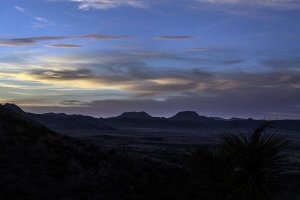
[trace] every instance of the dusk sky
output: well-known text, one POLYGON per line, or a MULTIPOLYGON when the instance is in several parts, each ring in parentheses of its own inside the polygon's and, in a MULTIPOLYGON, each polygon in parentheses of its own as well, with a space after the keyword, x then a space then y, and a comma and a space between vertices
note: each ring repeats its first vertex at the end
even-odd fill
POLYGON ((49 112, 64 112, 106 117, 117 115, 125 111, 145 111, 155 116, 169 116, 184 110, 196 110, 200 115, 226 117, 246 117, 272 119, 300 119, 300 0, 0 0, 0 103, 15 103, 28 111, 40 113, 49 112))

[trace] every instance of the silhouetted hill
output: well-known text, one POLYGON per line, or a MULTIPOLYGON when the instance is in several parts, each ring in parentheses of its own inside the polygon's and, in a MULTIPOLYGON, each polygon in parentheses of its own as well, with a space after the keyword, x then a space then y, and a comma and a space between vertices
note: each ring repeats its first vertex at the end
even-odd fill
POLYGON ((59 114, 52 113, 40 114, 36 114, 28 113, 26 116, 52 129, 58 131, 63 131, 67 130, 72 131, 83 131, 83 130, 87 132, 90 131, 102 131, 113 130, 113 128, 103 123, 104 122, 100 119, 94 118, 94 117, 79 115, 69 115, 61 113, 59 114))
MULTIPOLYGON (((204 116, 200 116, 197 112, 193 111, 182 111, 184 112, 180 112, 175 115, 174 116, 169 118, 170 120, 181 121, 190 121, 195 122, 203 120, 209 120, 210 118, 204 116)), ((214 120, 213 118, 212 120, 214 120)))
POLYGON ((183 173, 179 173, 179 169, 155 162, 144 156, 137 157, 133 155, 115 151, 105 152, 98 147, 87 144, 75 139, 60 135, 5 107, 0 104, 0 195, 0 199, 7 200, 13 200, 17 199, 28 200, 42 199, 45 200, 70 200, 88 199, 95 200, 99 199, 110 200, 116 200, 123 199, 138 200, 142 199, 147 200, 180 199, 188 198, 190 193, 186 193, 178 192, 177 188, 182 188, 183 179, 188 180, 183 173))
POLYGON ((55 131, 88 131, 102 131, 113 130, 113 128, 103 123, 101 119, 98 119, 93 117, 81 115, 69 115, 62 113, 50 113, 40 114, 28 113, 24 112, 21 108, 14 104, 5 104, 3 107, 7 109, 15 112, 25 117, 44 125, 49 128, 55 131))
POLYGON ((151 119, 155 118, 153 117, 147 113, 145 112, 126 112, 116 117, 116 118, 120 118, 135 119, 151 119))
POLYGON ((8 109, 20 114, 25 114, 25 113, 21 108, 14 104, 11 104, 7 103, 2 106, 7 109, 8 109))
POLYGON ((5 106, 0 106, 0 175, 0 199, 61 199, 66 196, 70 198, 78 199, 76 196, 76 190, 84 195, 87 191, 80 186, 88 181, 92 183, 89 179, 88 174, 92 172, 91 168, 97 169, 105 156, 96 151, 80 145, 68 138, 57 134, 41 125, 35 123, 21 115, 9 109, 5 106))

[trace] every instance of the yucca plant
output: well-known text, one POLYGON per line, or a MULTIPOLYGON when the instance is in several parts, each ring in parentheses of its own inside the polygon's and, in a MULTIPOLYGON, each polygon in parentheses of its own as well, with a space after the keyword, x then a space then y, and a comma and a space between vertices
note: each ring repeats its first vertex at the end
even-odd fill
POLYGON ((249 135, 227 133, 223 135, 222 139, 223 143, 223 147, 231 158, 233 159, 234 165, 235 180, 234 191, 233 193, 236 199, 245 200, 269 200, 280 199, 280 178, 284 170, 283 169, 284 164, 288 155, 284 153, 284 151, 287 145, 287 141, 283 137, 273 134, 269 134, 265 133, 265 130, 270 127, 270 122, 266 122, 256 129, 249 135))

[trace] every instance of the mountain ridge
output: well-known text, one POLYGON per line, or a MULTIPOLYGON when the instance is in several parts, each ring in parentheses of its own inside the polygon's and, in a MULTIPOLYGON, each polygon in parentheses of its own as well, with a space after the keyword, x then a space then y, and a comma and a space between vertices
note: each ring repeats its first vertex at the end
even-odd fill
MULTIPOLYGON (((63 113, 53 113, 37 114, 26 112, 16 105, 12 104, 5 104, 4 107, 41 124, 57 132, 72 133, 78 132, 85 133, 105 133, 113 131, 123 131, 132 130, 134 131, 142 129, 154 130, 177 130, 186 131, 192 129, 202 130, 206 129, 223 130, 238 129, 242 130, 251 129, 257 126, 265 120, 246 119, 236 118, 227 119, 212 117, 201 116, 196 111, 182 111, 169 118, 158 117, 154 117, 145 112, 126 112, 118 116, 109 118, 98 118, 82 115, 70 115, 63 113)), ((300 120, 275 120, 275 128, 279 128, 281 130, 300 131, 300 120)))
POLYGON ((205 120, 209 119, 208 117, 204 116, 200 116, 197 112, 193 111, 183 111, 179 112, 173 116, 169 118, 170 120, 183 121, 192 121, 205 120))
POLYGON ((130 111, 132 112, 125 112, 120 115, 115 117, 116 118, 122 118, 137 119, 150 119, 154 118, 154 117, 147 113, 143 111, 138 112, 134 111, 130 111))

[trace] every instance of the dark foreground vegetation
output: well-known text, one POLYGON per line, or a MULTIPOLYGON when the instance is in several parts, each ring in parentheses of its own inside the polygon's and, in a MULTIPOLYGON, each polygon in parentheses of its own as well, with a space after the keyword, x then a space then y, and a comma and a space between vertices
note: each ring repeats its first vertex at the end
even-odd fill
POLYGON ((146 155, 132 152, 122 152, 117 149, 109 150, 83 142, 79 140, 60 135, 40 125, 13 111, 0 106, 0 199, 8 200, 23 199, 21 200, 41 199, 45 200, 60 199, 70 200, 85 199, 121 200, 119 199, 138 200, 196 199, 215 200, 269 200, 277 199, 300 200, 300 173, 297 167, 297 161, 286 151, 288 144, 285 139, 278 136, 265 133, 270 124, 266 123, 247 135, 240 135, 228 133, 223 135, 220 143, 194 149, 189 149, 185 152, 171 155, 165 155, 166 159, 160 159, 146 155))

